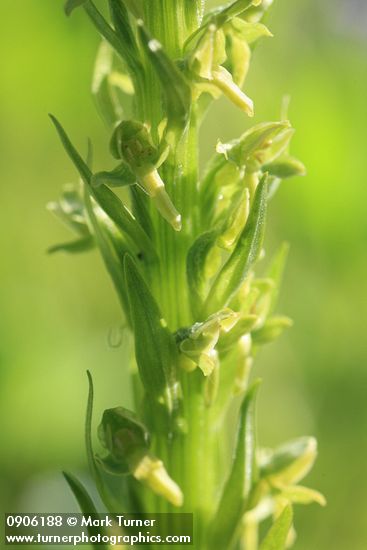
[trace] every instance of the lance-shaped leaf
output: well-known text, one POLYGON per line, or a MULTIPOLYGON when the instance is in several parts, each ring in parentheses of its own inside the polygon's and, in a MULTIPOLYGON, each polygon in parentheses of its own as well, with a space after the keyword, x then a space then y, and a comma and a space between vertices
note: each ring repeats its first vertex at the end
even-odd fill
POLYGON ((191 103, 191 91, 190 86, 183 74, 165 52, 161 44, 149 35, 142 22, 138 20, 138 32, 145 51, 155 70, 161 84, 165 100, 166 112, 168 123, 166 129, 168 139, 170 130, 180 132, 185 128, 189 115, 191 103))
POLYGON ((206 284, 205 271, 205 267, 207 259, 217 240, 219 233, 218 229, 214 229, 203 234, 198 237, 189 250, 187 257, 187 262, 186 266, 187 272, 187 278, 190 290, 190 298, 192 310, 196 317, 202 306, 205 295, 206 284))
POLYGON ((256 478, 256 466, 255 461, 256 447, 254 421, 255 398, 261 381, 257 380, 248 391, 241 406, 238 427, 237 438, 231 471, 225 484, 218 508, 211 524, 209 538, 210 548, 217 549, 231 548, 238 534, 237 531, 246 508, 247 501, 253 484, 256 478))
POLYGON ((88 0, 67 0, 64 7, 65 12, 67 16, 69 16, 75 8, 82 6, 88 0))
POLYGON ((140 375, 147 394, 158 400, 164 400, 169 410, 173 408, 173 387, 175 383, 175 366, 177 362, 177 353, 173 337, 166 324, 155 300, 131 256, 125 255, 125 274, 129 297, 130 311, 133 324, 135 339, 135 354, 140 375))
POLYGON ((147 201, 149 200, 145 192, 138 186, 130 186, 129 189, 131 200, 132 209, 134 216, 140 224, 144 230, 147 235, 152 239, 154 234, 154 229, 150 213, 148 208, 147 201))
POLYGON ((269 530, 265 538, 261 544, 260 550, 285 550, 287 541, 287 538, 292 525, 293 514, 292 507, 289 505, 284 508, 284 509, 280 515, 269 530))
POLYGON ((107 509, 112 513, 118 513, 121 504, 115 501, 113 495, 111 494, 103 480, 99 466, 95 458, 92 441, 92 417, 93 413, 94 391, 93 380, 90 372, 87 370, 88 384, 89 388, 85 424, 85 445, 89 468, 98 492, 107 509))
POLYGON ((138 252, 143 252, 147 258, 152 259, 156 257, 155 251, 152 243, 144 231, 121 201, 105 184, 95 188, 92 185, 92 172, 83 160, 71 142, 62 126, 54 116, 50 114, 50 117, 55 126, 64 147, 68 155, 74 164, 84 182, 89 188, 93 196, 99 205, 111 219, 128 238, 138 250, 138 252))
MULTIPOLYGON (((94 517, 94 519, 98 519, 99 515, 95 506, 92 500, 87 491, 81 482, 75 477, 71 474, 66 472, 62 472, 64 477, 75 497, 79 505, 80 509, 83 514, 88 515, 92 514, 94 517)), ((90 537, 95 536, 102 536, 105 534, 104 529, 99 526, 97 527, 94 525, 87 526, 87 531, 90 537)), ((102 543, 98 544, 91 544, 95 550, 101 549, 102 550, 107 550, 108 546, 102 543)))
POLYGON ((128 320, 130 319, 129 313, 129 308, 126 290, 126 286, 122 266, 122 262, 117 253, 116 248, 111 238, 110 233, 106 228, 104 224, 106 221, 100 218, 98 219, 93 207, 89 190, 85 187, 85 202, 89 218, 94 231, 94 235, 96 243, 98 246, 107 270, 110 275, 123 310, 128 320))
POLYGON ((131 52, 133 55, 138 56, 138 50, 134 34, 131 27, 127 10, 122 0, 108 0, 111 17, 115 30, 117 34, 120 39, 131 52))
POLYGON ((137 18, 142 18, 143 16, 143 4, 144 0, 123 0, 125 5, 126 5, 130 12, 137 18))
POLYGON ((237 291, 246 276, 254 263, 258 259, 262 245, 265 227, 267 188, 267 176, 265 175, 258 184, 249 216, 246 224, 242 232, 232 253, 222 268, 215 280, 211 288, 205 303, 204 308, 205 312, 209 314, 226 306, 237 291))
POLYGON ((139 59, 137 58, 136 53, 132 48, 130 43, 126 36, 120 36, 109 24, 93 3, 92 0, 87 0, 84 4, 84 8, 89 17, 101 35, 114 49, 127 64, 131 70, 133 74, 141 71, 141 64, 139 59))

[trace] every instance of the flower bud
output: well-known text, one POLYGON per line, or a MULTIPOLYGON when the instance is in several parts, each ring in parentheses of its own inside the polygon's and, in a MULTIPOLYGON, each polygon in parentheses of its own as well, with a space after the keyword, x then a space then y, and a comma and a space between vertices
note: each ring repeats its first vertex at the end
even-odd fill
POLYGON ((102 421, 98 429, 98 437, 103 447, 109 452, 110 458, 116 465, 119 464, 128 471, 131 457, 139 453, 146 452, 150 444, 148 431, 143 424, 141 424, 134 413, 122 407, 116 407, 116 408, 105 410, 103 414, 102 421))
POLYGON ((255 345, 260 345, 271 342, 278 338, 282 333, 285 329, 290 327, 293 325, 293 321, 289 318, 284 316, 280 316, 278 317, 272 317, 267 320, 262 327, 252 332, 253 341, 255 345))
POLYGON ((140 423, 135 414, 121 406, 105 411, 97 433, 101 443, 110 453, 104 458, 97 457, 99 462, 105 470, 112 474, 119 475, 129 473, 156 493, 162 496, 175 506, 181 506, 183 502, 183 496, 179 487, 169 476, 162 462, 149 453, 149 435, 144 425, 140 423))

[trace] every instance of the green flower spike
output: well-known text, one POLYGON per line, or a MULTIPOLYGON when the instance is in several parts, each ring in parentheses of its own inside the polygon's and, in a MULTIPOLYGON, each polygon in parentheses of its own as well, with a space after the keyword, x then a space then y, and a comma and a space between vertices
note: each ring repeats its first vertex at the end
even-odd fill
POLYGON ((136 177, 139 184, 152 199, 157 209, 160 213, 176 231, 181 231, 181 216, 176 209, 165 189, 165 186, 157 170, 164 160, 168 152, 168 149, 160 153, 153 143, 147 127, 142 123, 135 121, 122 121, 115 129, 111 139, 110 147, 112 155, 117 159, 124 160, 129 166, 131 171, 136 177))

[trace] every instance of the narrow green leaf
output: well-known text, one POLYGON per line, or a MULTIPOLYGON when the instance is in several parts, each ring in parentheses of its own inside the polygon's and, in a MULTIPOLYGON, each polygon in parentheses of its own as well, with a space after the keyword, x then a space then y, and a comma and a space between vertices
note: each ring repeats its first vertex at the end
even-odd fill
POLYGON ((237 433, 237 439, 231 471, 225 484, 219 505, 210 528, 210 548, 221 550, 225 548, 230 548, 235 541, 237 531, 246 507, 247 500, 256 476, 255 458, 256 448, 254 421, 254 414, 255 400, 260 383, 258 379, 248 391, 241 405, 237 433))
POLYGON ((101 185, 98 187, 93 189, 92 193, 97 202, 116 225, 121 230, 123 234, 127 235, 137 248, 137 252, 143 254, 146 260, 153 261, 157 259, 156 253, 153 244, 142 228, 133 217, 129 211, 115 193, 114 193, 105 185, 101 185))
MULTIPOLYGON (((98 517, 98 513, 94 504, 86 489, 78 479, 71 474, 66 472, 62 472, 64 477, 75 497, 79 505, 80 509, 83 514, 88 515, 92 514, 98 517)), ((102 535, 102 537, 105 533, 103 528, 91 525, 87 527, 87 531, 90 537, 95 536, 102 535)), ((103 543, 101 544, 91 544, 95 550, 102 549, 107 550, 109 547, 103 543)))
POLYGON ((144 10, 143 5, 144 0, 123 0, 125 5, 126 5, 130 12, 137 18, 142 18, 144 10))
POLYGON ((136 41, 130 25, 128 13, 126 8, 122 1, 123 0, 108 0, 111 17, 116 32, 118 36, 122 43, 131 51, 132 55, 137 55, 138 51, 136 41))
POLYGON ((227 305, 242 283, 252 266, 258 258, 262 245, 265 227, 267 188, 267 176, 265 175, 258 184, 249 216, 246 224, 242 232, 232 253, 222 268, 215 280, 205 302, 204 309, 207 315, 221 309, 227 305))
POLYGON ((133 214, 142 227, 149 238, 153 239, 154 231, 150 213, 148 207, 147 202, 148 198, 145 192, 138 186, 136 185, 129 187, 130 194, 133 214))
POLYGON ((138 31, 140 39, 148 58, 151 62, 161 83, 163 93, 165 100, 166 112, 168 120, 166 131, 182 131, 185 127, 188 119, 191 103, 191 91, 190 86, 183 74, 165 52, 161 44, 156 40, 151 37, 141 21, 138 24, 138 31))
POLYGON ((116 249, 109 233, 104 226, 102 220, 97 218, 92 205, 89 189, 85 187, 85 202, 89 218, 94 231, 95 239, 105 264, 107 270, 110 275, 123 310, 127 318, 128 322, 130 322, 129 308, 127 296, 126 287, 122 263, 122 258, 119 258, 116 249))
POLYGON ((81 177, 86 184, 90 185, 92 173, 88 166, 76 150, 72 144, 65 131, 59 121, 52 114, 48 114, 55 127, 58 133, 60 139, 68 155, 77 169, 81 177))
POLYGON ((100 473, 96 464, 93 450, 92 439, 92 417, 93 413, 94 391, 93 380, 91 374, 89 370, 87 370, 88 386, 88 395, 86 415, 85 426, 85 443, 88 462, 89 468, 97 487, 98 491, 103 494, 103 484, 100 473))
POLYGON ((135 354, 140 375, 147 394, 157 399, 165 399, 168 408, 172 409, 172 391, 175 380, 174 368, 177 359, 174 339, 168 329, 157 304, 147 285, 130 255, 125 255, 125 268, 126 282, 129 296, 130 310, 135 336, 135 354))
POLYGON ((124 41, 121 38, 109 24, 91 0, 87 0, 84 5, 84 8, 89 17, 99 32, 107 41, 127 64, 132 69, 132 73, 136 73, 142 69, 139 61, 132 52, 129 45, 124 41))
POLYGON ((112 513, 118 513, 120 510, 120 503, 115 501, 113 496, 108 489, 103 479, 97 462, 94 454, 92 440, 92 417, 93 413, 94 391, 93 380, 90 371, 87 369, 88 385, 89 386, 85 424, 85 443, 88 465, 98 492, 107 509, 112 513))
POLYGON ((287 537, 290 530, 292 524, 293 514, 292 507, 289 505, 284 508, 284 509, 280 516, 276 520, 268 532, 260 547, 260 550, 285 550, 286 546, 287 537))
POLYGON ((66 15, 69 16, 75 8, 76 8, 83 5, 87 0, 67 0, 64 8, 66 15))
POLYGON ((63 252, 72 254, 85 252, 89 251, 95 247, 95 243, 93 237, 90 236, 73 241, 65 243, 57 244, 50 247, 47 251, 50 255, 57 252, 63 252))
POLYGON ((202 306, 205 296, 206 280, 204 275, 206 262, 211 251, 216 242, 218 235, 218 230, 214 229, 199 236, 188 251, 186 268, 187 270, 187 278, 190 290, 190 299, 192 309, 196 317, 202 306))
POLYGON ((107 186, 101 185, 93 189, 92 182, 92 173, 71 142, 62 126, 54 116, 50 114, 50 117, 55 126, 64 147, 68 155, 74 164, 84 182, 90 189, 93 196, 100 206, 123 233, 129 238, 131 243, 137 247, 137 251, 145 254, 146 258, 152 260, 156 258, 156 254, 152 243, 144 231, 121 201, 107 186))

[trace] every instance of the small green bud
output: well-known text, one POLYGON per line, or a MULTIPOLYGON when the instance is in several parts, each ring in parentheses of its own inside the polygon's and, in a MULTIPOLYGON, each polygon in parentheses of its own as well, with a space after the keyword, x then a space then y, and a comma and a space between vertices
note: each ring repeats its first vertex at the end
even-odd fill
POLYGON ((138 453, 146 453, 150 444, 148 431, 143 424, 141 424, 134 413, 122 407, 116 407, 116 408, 105 410, 103 414, 102 421, 98 429, 98 437, 103 447, 109 452, 110 458, 116 465, 120 464, 122 470, 129 470, 131 465, 132 458, 138 453))
POLYGON ((268 171, 270 175, 279 178, 284 179, 296 176, 302 176, 306 175, 306 169, 303 163, 296 159, 289 156, 282 159, 280 159, 272 163, 267 164, 263 166, 263 171, 268 171))
POLYGON ((87 221, 82 199, 76 187, 72 185, 68 185, 64 187, 62 195, 59 201, 55 202, 51 202, 47 204, 47 209, 53 213, 57 217, 70 229, 76 234, 82 237, 90 236, 90 232, 87 221))
POLYGON ((256 325, 258 321, 258 316, 251 314, 241 315, 240 316, 236 324, 232 330, 227 333, 222 335, 218 344, 218 349, 221 351, 226 351, 232 348, 232 346, 236 345, 239 341, 248 336, 250 332, 256 325))
POLYGON ((110 473, 117 475, 128 473, 132 474, 136 479, 146 485, 157 494, 162 496, 175 506, 181 506, 183 502, 183 496, 179 487, 168 475, 162 462, 149 453, 149 447, 150 443, 148 431, 132 412, 122 407, 105 410, 98 432, 99 439, 102 445, 107 449, 109 454, 104 458, 97 457, 100 464, 110 473))
POLYGON ((141 177, 153 171, 157 166, 159 159, 159 155, 158 151, 154 145, 149 132, 146 126, 140 122, 131 121, 122 121, 115 129, 112 136, 110 146, 112 155, 117 159, 123 159, 129 165, 132 172, 141 177))
POLYGON ((256 345, 268 343, 273 341, 279 337, 285 329, 290 327, 293 325, 293 321, 289 318, 284 316, 277 317, 273 317, 267 320, 262 327, 252 332, 253 341, 256 345))

